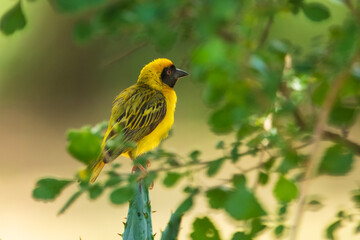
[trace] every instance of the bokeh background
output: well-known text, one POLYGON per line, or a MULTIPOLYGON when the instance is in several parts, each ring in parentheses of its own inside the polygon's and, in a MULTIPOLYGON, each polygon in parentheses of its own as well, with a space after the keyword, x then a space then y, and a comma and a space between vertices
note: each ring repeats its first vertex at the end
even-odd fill
MULTIPOLYGON (((109 119, 112 99, 123 89, 134 83, 142 67, 154 58, 163 57, 169 58, 179 67, 186 70, 189 63, 189 46, 193 43, 177 43, 170 52, 159 52, 150 45, 144 46, 111 64, 107 64, 137 46, 125 36, 113 38, 99 37, 85 44, 78 43, 73 37, 73 24, 80 16, 59 14, 53 10, 48 1, 22 2, 28 23, 25 29, 10 36, 0 35, 0 227, 0 240, 65 240, 75 239, 92 240, 109 240, 122 239, 116 234, 123 232, 123 222, 127 212, 127 205, 119 206, 111 205, 107 193, 94 202, 83 196, 64 215, 56 216, 57 212, 70 195, 71 191, 65 193, 53 203, 44 203, 33 200, 31 194, 37 179, 46 176, 72 177, 74 170, 83 167, 80 163, 74 161, 66 151, 66 130, 109 119)), ((176 84, 178 99, 173 136, 164 144, 164 148, 172 150, 184 155, 195 149, 203 149, 202 159, 212 158, 217 154, 213 147, 219 140, 229 138, 215 135, 208 129, 207 118, 209 110, 202 102, 202 85, 192 80, 191 75, 176 84)), ((324 239, 324 226, 339 208, 346 208, 349 190, 357 186, 360 179, 356 171, 358 167, 346 177, 319 177, 311 186, 310 193, 323 195, 326 206, 317 212, 306 212, 300 232, 300 239, 324 239)), ((284 38, 289 40, 305 53, 312 50, 314 43, 326 40, 325 33, 331 25, 342 22, 347 12, 337 1, 323 0, 322 3, 329 7, 332 16, 329 20, 319 23, 312 22, 304 17, 302 13, 295 15, 284 13, 277 15, 270 33, 270 38, 284 38)), ((153 210, 157 211, 153 216, 154 231, 160 235, 160 230, 165 227, 171 213, 182 200, 181 184, 175 188, 166 189, 160 184, 155 183, 155 187, 151 192, 153 210)), ((183 220, 180 239, 188 239, 193 217, 209 213, 225 239, 229 239, 234 227, 229 217, 216 212, 208 213, 206 202, 199 198, 194 208, 183 220)), ((0 16, 15 3, 10 0, 0 0, 0 16)), ((355 239, 349 227, 339 231, 343 239, 355 239)), ((267 205, 270 200, 269 192, 259 189, 260 200, 267 205)), ((122 158, 124 171, 130 171, 130 161, 122 158)), ((360 131, 357 123, 350 138, 356 138, 360 131)), ((216 181, 227 175, 230 167, 225 167, 216 181)), ((270 232, 264 239, 269 239, 273 237, 270 232)), ((251 158, 245 164, 251 165, 251 158)))

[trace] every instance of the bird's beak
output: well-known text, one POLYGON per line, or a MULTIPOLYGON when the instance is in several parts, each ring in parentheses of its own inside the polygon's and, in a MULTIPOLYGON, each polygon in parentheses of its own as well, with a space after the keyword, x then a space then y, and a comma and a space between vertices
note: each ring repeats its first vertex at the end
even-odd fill
POLYGON ((176 69, 176 70, 174 74, 175 79, 176 79, 187 76, 188 75, 190 75, 188 73, 180 69, 176 69))

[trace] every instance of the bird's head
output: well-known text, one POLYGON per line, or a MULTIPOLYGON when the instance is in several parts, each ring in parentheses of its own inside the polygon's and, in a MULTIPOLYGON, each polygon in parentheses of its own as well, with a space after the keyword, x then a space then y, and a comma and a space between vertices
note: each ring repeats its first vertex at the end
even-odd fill
POLYGON ((138 79, 138 83, 144 83, 158 90, 162 90, 164 88, 168 87, 173 88, 179 78, 183 77, 188 75, 188 73, 180 69, 177 69, 174 65, 169 59, 163 58, 159 58, 147 64, 141 71, 138 79))

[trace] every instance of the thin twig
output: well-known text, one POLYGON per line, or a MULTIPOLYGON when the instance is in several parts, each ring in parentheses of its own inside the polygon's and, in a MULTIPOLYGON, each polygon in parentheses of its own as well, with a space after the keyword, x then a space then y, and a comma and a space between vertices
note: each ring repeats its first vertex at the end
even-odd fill
POLYGON ((135 52, 148 44, 147 42, 142 42, 140 43, 127 51, 107 62, 103 64, 103 68, 104 67, 108 66, 114 63, 119 61, 135 52))
POLYGON ((263 45, 266 41, 268 37, 270 29, 273 23, 274 17, 274 16, 272 13, 270 17, 269 15, 268 21, 267 19, 266 25, 263 31, 259 41, 258 48, 262 47, 263 45))
POLYGON ((318 115, 317 122, 315 128, 313 140, 313 147, 306 165, 305 168, 305 172, 303 180, 301 184, 299 201, 297 209, 293 226, 290 233, 290 240, 296 240, 299 227, 301 223, 302 217, 304 212, 305 200, 308 191, 309 185, 307 180, 310 180, 318 166, 318 162, 317 155, 324 132, 324 128, 326 127, 326 122, 330 111, 336 99, 337 94, 348 79, 350 70, 353 64, 357 59, 358 55, 355 55, 347 66, 335 78, 332 83, 333 84, 328 93, 326 97, 323 105, 321 110, 318 115))
POLYGON ((355 154, 360 155, 360 145, 347 139, 340 135, 329 131, 324 131, 324 136, 323 134, 324 139, 327 139, 332 141, 341 143, 353 151, 355 154))
MULTIPOLYGON (((207 165, 212 162, 217 160, 216 158, 215 160, 199 161, 193 162, 189 162, 181 165, 166 167, 162 167, 149 171, 150 172, 159 172, 172 170, 191 166, 198 166, 207 165)), ((242 153, 237 154, 237 157, 241 157, 254 154, 261 150, 266 150, 270 148, 271 147, 264 147, 263 149, 259 148, 249 150, 242 153)), ((239 169, 242 173, 246 173, 250 170, 254 170, 256 167, 260 167, 264 165, 266 163, 264 162, 261 163, 249 169, 239 169)), ((312 144, 312 142, 308 142, 295 147, 293 148, 296 149, 300 149, 312 144)), ((231 157, 229 156, 224 156, 223 159, 231 159, 231 157)))

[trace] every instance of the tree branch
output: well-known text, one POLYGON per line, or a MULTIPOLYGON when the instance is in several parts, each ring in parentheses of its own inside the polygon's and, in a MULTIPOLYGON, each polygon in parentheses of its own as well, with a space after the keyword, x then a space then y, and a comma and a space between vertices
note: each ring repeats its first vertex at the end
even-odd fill
MULTIPOLYGON (((355 154, 360 155, 360 145, 356 143, 351 141, 340 135, 326 130, 324 130, 323 138, 334 142, 339 142, 343 144, 354 151, 355 154)), ((307 125, 304 119, 300 110, 295 106, 292 113, 295 121, 297 125, 301 130, 305 130, 307 129, 307 125)), ((279 89, 285 98, 290 99, 290 92, 288 88, 287 87, 285 82, 282 82, 279 89)), ((285 56, 285 61, 284 72, 285 72, 291 68, 291 59, 290 55, 285 56)))
POLYGON ((135 52, 148 44, 147 42, 142 42, 140 43, 127 51, 120 55, 121 56, 116 57, 109 61, 103 64, 103 67, 105 67, 119 61, 135 52))
POLYGON ((308 180, 312 178, 316 169, 317 169, 319 162, 316 157, 319 149, 320 149, 320 144, 325 132, 326 122, 330 111, 336 99, 338 93, 349 77, 349 73, 353 64, 354 64, 358 57, 357 53, 351 60, 349 64, 336 76, 332 83, 332 87, 327 94, 321 110, 318 115, 317 122, 315 128, 313 140, 313 147, 306 165, 304 177, 300 189, 300 196, 294 223, 290 233, 290 240, 296 240, 299 227, 300 226, 304 210, 305 202, 305 198, 307 194, 309 186, 308 180))
POLYGON ((355 154, 360 155, 360 145, 345 138, 338 134, 328 131, 324 131, 323 135, 324 139, 330 140, 331 141, 338 142, 344 145, 353 151, 355 154))

